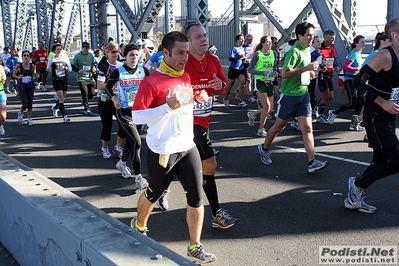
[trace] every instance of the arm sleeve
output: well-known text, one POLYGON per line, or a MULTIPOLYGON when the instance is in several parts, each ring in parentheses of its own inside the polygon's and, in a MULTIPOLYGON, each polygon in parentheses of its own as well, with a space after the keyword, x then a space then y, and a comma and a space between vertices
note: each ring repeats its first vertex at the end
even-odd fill
POLYGON ((369 81, 370 77, 375 76, 373 75, 377 74, 373 69, 366 64, 355 77, 353 81, 353 86, 370 101, 374 101, 378 96, 373 90, 368 81, 369 81))
POLYGON ((116 82, 118 81, 119 77, 119 71, 120 70, 116 69, 111 74, 106 84, 106 93, 111 97, 115 95, 112 90, 116 82))
POLYGON ((65 57, 65 62, 68 68, 68 72, 72 72, 72 67, 70 63, 70 61, 68 57, 65 57))
POLYGON ((166 103, 162 105, 154 108, 151 108, 143 110, 133 110, 132 113, 133 120, 135 124, 144 124, 159 121, 164 115, 172 110, 168 105, 167 103, 166 103))
POLYGON ((357 67, 352 67, 353 61, 349 60, 346 60, 343 66, 343 70, 346 71, 350 72, 354 72, 358 71, 357 67))
POLYGON ((50 59, 48 59, 46 70, 49 72, 51 71, 52 63, 52 62, 53 61, 51 57, 50 59))

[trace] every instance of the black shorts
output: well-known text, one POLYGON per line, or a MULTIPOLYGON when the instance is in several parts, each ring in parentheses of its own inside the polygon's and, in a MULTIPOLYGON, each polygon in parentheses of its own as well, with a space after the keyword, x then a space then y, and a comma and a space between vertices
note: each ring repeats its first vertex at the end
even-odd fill
POLYGON ((202 206, 203 202, 203 196, 202 187, 203 181, 201 160, 197 148, 194 147, 185 152, 170 154, 168 162, 165 168, 159 164, 159 154, 155 153, 149 148, 147 154, 148 178, 147 178, 149 185, 144 194, 145 196, 150 202, 155 203, 158 199, 169 186, 172 180, 177 176, 185 192, 187 203, 190 207, 196 208, 202 206))
POLYGON ((198 125, 194 125, 194 140, 200 155, 202 161, 213 157, 214 155, 212 144, 207 132, 208 130, 198 125))
POLYGON ((324 75, 319 73, 318 78, 318 86, 321 93, 322 93, 328 90, 331 91, 335 90, 334 89, 333 86, 332 77, 328 75, 324 75))
POLYGON ((56 92, 57 91, 61 90, 63 91, 67 91, 68 85, 68 81, 66 77, 64 78, 54 78, 52 79, 53 85, 53 86, 56 92))
POLYGON ((240 74, 241 75, 244 75, 245 78, 245 68, 241 70, 236 69, 231 67, 229 67, 228 76, 229 79, 234 80, 238 78, 240 74))

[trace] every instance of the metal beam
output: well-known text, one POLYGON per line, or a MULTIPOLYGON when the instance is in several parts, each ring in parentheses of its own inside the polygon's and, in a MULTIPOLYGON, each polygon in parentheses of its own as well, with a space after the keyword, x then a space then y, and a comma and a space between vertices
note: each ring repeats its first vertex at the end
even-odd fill
POLYGON ((64 46, 65 51, 69 52, 70 50, 71 43, 73 42, 73 33, 76 23, 79 10, 80 9, 79 6, 78 1, 80 0, 75 0, 75 2, 72 6, 72 10, 70 16, 69 22, 66 35, 64 46))
POLYGON ((23 42, 26 36, 27 22, 27 1, 25 0, 17 0, 16 5, 16 17, 14 35, 14 45, 17 49, 17 47, 24 49, 23 50, 27 49, 26 43, 25 45, 24 42, 23 42))
POLYGON ((173 0, 166 0, 167 2, 165 6, 165 32, 175 31, 175 22, 174 13, 173 0))
POLYGON ((399 18, 399 1, 395 0, 388 0, 387 3, 387 21, 389 21, 395 18, 399 18))
POLYGON ((333 0, 310 0, 321 28, 323 31, 329 28, 335 30, 337 36, 334 45, 336 53, 335 60, 336 60, 336 64, 342 67, 344 61, 347 54, 350 49, 350 46, 348 42, 352 42, 352 32, 347 23, 342 12, 338 8, 336 4, 334 4, 333 0))
POLYGON ((10 0, 1 0, 2 15, 3 27, 4 41, 6 46, 8 46, 12 47, 13 46, 12 27, 11 20, 11 16, 10 5, 12 1, 10 0))
POLYGON ((38 27, 38 39, 39 41, 44 43, 45 47, 49 48, 48 49, 49 51, 50 46, 48 36, 49 38, 48 19, 47 8, 47 4, 46 0, 36 0, 36 12, 38 27))
POLYGON ((108 25, 107 20, 107 1, 100 1, 94 0, 96 1, 89 1, 90 28, 90 32, 91 44, 94 49, 106 44, 108 39, 108 33, 107 29, 108 25))
POLYGON ((124 0, 111 0, 112 3, 120 17, 122 19, 130 33, 132 34, 132 38, 137 39, 139 35, 135 27, 134 26, 134 22, 137 22, 137 17, 132 11, 130 8, 128 3, 124 0))
POLYGON ((87 4, 83 2, 79 2, 80 18, 80 22, 81 38, 82 42, 87 41, 88 43, 89 39, 89 33, 88 35, 89 29, 89 25, 87 19, 87 15, 86 6, 87 4))
POLYGON ((54 0, 53 4, 52 17, 50 31, 49 46, 52 46, 55 41, 56 40, 61 43, 62 39, 62 33, 64 21, 65 13, 65 4, 66 6, 65 0, 54 0))

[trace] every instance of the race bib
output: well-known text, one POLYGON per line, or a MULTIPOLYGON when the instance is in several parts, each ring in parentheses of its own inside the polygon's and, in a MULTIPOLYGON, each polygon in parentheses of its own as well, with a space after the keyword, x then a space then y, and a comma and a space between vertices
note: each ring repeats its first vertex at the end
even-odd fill
POLYGON ((126 93, 126 97, 128 104, 129 107, 132 107, 137 94, 137 91, 130 91, 126 93))
POLYGON ((397 88, 392 88, 392 89, 389 100, 398 104, 399 104, 399 87, 397 88))
POLYGON ((91 67, 89 66, 83 66, 83 68, 82 68, 84 72, 88 72, 86 73, 91 72, 91 67))
POLYGON ((57 69, 55 71, 57 77, 64 77, 65 75, 65 70, 61 70, 57 69))
POLYGON ((213 97, 208 97, 208 101, 202 103, 198 102, 194 102, 194 116, 208 116, 211 114, 213 101, 213 97))
POLYGON ((22 77, 22 83, 28 83, 32 80, 31 76, 26 76, 22 77))
POLYGON ((40 57, 40 62, 45 62, 46 58, 44 57, 40 57))
POLYGON ((310 72, 308 71, 304 72, 301 75, 301 84, 302 86, 306 86, 310 84, 310 72))
POLYGON ((177 135, 184 134, 188 134, 193 131, 193 129, 192 114, 187 112, 188 111, 184 111, 182 112, 178 112, 174 114, 174 134, 177 135))

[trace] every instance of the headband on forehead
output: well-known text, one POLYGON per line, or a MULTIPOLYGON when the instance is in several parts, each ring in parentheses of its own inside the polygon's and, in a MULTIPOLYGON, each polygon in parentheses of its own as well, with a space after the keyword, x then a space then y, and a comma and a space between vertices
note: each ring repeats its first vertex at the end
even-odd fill
POLYGON ((129 51, 130 52, 132 50, 139 50, 137 46, 134 44, 128 44, 124 49, 124 57, 126 57, 129 51))

